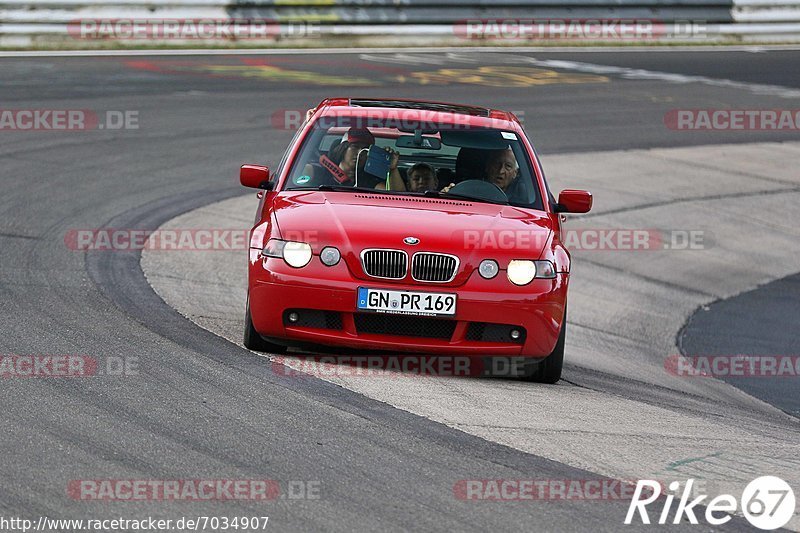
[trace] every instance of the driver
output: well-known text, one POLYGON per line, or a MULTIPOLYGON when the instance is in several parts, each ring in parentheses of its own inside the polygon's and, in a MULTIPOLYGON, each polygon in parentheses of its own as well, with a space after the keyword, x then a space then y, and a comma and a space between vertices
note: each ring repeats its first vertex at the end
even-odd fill
POLYGON ((512 149, 509 147, 505 149, 489 151, 485 166, 486 172, 486 180, 496 185, 509 195, 509 189, 517 179, 519 174, 519 166, 517 162, 512 149))
MULTIPOLYGON (((495 185, 501 189, 511 201, 527 201, 527 196, 524 185, 519 178, 519 165, 510 146, 503 149, 487 151, 487 154, 484 167, 485 171, 486 181, 495 185)), ((441 192, 448 192, 455 184, 451 184, 444 188, 441 192)))

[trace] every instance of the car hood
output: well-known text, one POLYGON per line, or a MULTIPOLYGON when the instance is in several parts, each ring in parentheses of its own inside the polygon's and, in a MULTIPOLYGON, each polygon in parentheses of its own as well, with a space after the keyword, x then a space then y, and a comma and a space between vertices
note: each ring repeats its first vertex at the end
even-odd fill
POLYGON ((528 258, 535 259, 540 256, 551 230, 551 223, 547 214, 534 210, 477 202, 382 194, 339 192, 282 192, 273 203, 273 211, 282 239, 309 241, 317 254, 324 246, 337 246, 356 275, 361 274, 359 255, 366 248, 383 248, 404 250, 411 254, 422 251, 447 253, 459 256, 461 265, 460 271, 470 273, 482 259, 528 258), (411 245, 403 241, 409 237, 419 239, 418 245, 411 245))

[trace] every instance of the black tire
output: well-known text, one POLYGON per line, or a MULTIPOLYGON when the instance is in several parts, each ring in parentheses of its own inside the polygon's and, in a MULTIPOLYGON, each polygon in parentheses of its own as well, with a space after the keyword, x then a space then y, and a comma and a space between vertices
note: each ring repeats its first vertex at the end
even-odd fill
POLYGON ((544 360, 530 365, 522 379, 525 381, 549 384, 555 384, 560 380, 562 372, 564 356, 565 340, 567 324, 566 323, 566 307, 565 312, 564 319, 559 337, 553 351, 544 360))
POLYGON ((263 339, 259 333, 255 329, 252 322, 248 300, 246 308, 244 333, 243 342, 245 347, 251 350, 268 353, 278 354, 282 354, 287 351, 287 347, 269 342, 263 339))

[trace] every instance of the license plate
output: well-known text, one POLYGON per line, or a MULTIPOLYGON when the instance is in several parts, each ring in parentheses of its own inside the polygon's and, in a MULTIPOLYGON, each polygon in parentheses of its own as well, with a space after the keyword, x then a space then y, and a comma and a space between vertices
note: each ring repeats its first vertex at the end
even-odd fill
POLYGON ((457 298, 455 294, 447 293, 436 293, 374 289, 360 287, 358 291, 357 306, 359 310, 383 313, 430 316, 454 316, 456 311, 456 304, 457 298))

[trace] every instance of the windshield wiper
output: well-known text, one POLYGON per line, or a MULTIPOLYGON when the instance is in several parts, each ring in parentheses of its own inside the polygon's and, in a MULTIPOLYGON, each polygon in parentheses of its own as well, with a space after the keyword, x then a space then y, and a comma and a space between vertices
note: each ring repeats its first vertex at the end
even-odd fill
POLYGON ((367 193, 382 193, 386 191, 365 187, 361 187, 342 185, 334 185, 324 184, 318 186, 317 190, 321 191, 340 192, 351 191, 367 193))
POLYGON ((499 205, 509 205, 508 200, 494 200, 481 197, 459 194, 458 193, 444 192, 433 190, 427 190, 423 193, 425 197, 440 198, 463 199, 499 205))

